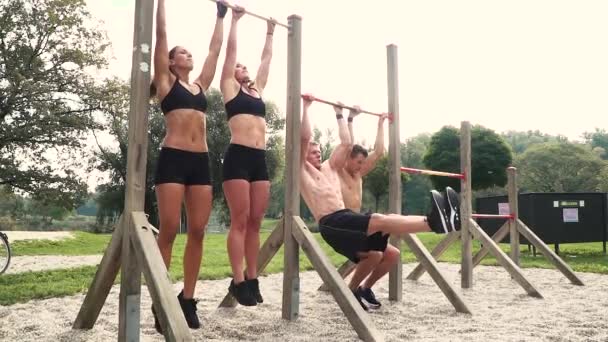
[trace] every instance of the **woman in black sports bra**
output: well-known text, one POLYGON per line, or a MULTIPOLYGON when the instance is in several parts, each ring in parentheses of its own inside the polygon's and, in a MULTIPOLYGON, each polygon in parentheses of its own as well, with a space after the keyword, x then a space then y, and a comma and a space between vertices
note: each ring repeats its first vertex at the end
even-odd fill
POLYGON ((227 240, 227 248, 232 268, 233 276, 229 290, 241 305, 252 306, 263 301, 259 288, 257 277, 257 259, 259 248, 259 230, 268 205, 270 187, 265 158, 265 137, 266 127, 264 102, 261 97, 267 81, 272 54, 272 40, 276 21, 268 21, 266 38, 260 65, 254 82, 250 80, 247 68, 236 61, 237 45, 237 24, 244 11, 241 7, 236 7, 232 12, 231 26, 226 49, 226 55, 221 78, 221 91, 224 99, 228 123, 231 133, 231 141, 223 159, 223 189, 230 210, 231 222, 227 240), (246 274, 243 273, 243 257, 246 262, 246 274))
MULTIPOLYGON (((179 301, 189 327, 193 329, 201 328, 196 312, 196 302, 193 298, 202 258, 204 233, 212 207, 212 190, 210 177, 205 114, 207 103, 204 92, 209 88, 214 76, 223 38, 223 20, 228 8, 222 3, 217 4, 217 17, 208 55, 204 63, 202 71, 193 81, 189 79, 190 72, 193 68, 192 55, 184 48, 178 45, 168 52, 164 0, 158 0, 156 19, 156 44, 154 54, 154 66, 155 70, 153 86, 165 117, 166 133, 159 156, 155 178, 155 185, 160 221, 160 232, 158 238, 158 245, 167 269, 170 265, 173 244, 180 224, 181 208, 184 197, 187 216, 187 240, 184 256, 184 287, 178 296, 179 301)), ((163 332, 154 313, 156 331, 163 332)))

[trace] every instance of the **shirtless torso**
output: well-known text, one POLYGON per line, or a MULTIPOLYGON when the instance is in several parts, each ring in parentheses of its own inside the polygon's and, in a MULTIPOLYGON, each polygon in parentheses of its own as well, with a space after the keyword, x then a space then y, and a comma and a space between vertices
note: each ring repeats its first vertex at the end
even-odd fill
POLYGON ((360 212, 361 208, 362 198, 362 178, 360 173, 351 174, 344 169, 340 169, 338 173, 341 189, 344 201, 345 207, 352 210, 356 212, 360 212))
POLYGON ((309 161, 304 161, 300 177, 301 193, 308 207, 311 211, 317 222, 324 216, 345 208, 343 198, 340 187, 340 181, 337 172, 330 167, 327 162, 323 163, 320 170, 316 169, 309 161))

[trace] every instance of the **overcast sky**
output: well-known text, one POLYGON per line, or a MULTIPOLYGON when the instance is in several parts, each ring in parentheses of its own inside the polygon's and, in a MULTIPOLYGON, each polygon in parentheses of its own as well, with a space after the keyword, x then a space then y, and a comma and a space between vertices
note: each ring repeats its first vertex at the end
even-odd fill
MULTIPOLYGON (((285 23, 289 14, 300 14, 303 18, 302 90, 324 98, 356 104, 373 111, 387 111, 387 87, 386 44, 397 44, 399 49, 400 129, 402 140, 422 132, 435 132, 444 125, 459 126, 460 121, 467 120, 501 132, 505 130, 538 130, 551 134, 560 134, 578 140, 583 132, 606 127, 608 83, 608 1, 522 0, 499 1, 485 0, 431 0, 419 1, 387 0, 382 2, 334 0, 240 0, 235 2, 254 12, 274 17, 285 23)), ((215 5, 208 0, 166 0, 167 24, 169 46, 183 45, 193 53, 197 74, 206 56, 215 18, 215 5)), ((87 0, 94 17, 102 20, 113 46, 113 56, 110 73, 128 79, 131 65, 134 0, 87 0)), ((267 25, 259 19, 244 17, 239 24, 238 59, 254 72, 258 66, 267 25)), ((265 99, 275 101, 284 112, 286 94, 286 30, 276 27, 274 53, 265 99)), ((319 104, 313 107, 312 121, 316 126, 336 128, 331 107, 319 104)), ((357 119, 355 139, 372 143, 375 136, 375 117, 357 119)), ((218 87, 225 46, 225 40, 213 87, 218 87)), ((225 37, 227 37, 230 21, 230 12, 225 19, 225 37)))

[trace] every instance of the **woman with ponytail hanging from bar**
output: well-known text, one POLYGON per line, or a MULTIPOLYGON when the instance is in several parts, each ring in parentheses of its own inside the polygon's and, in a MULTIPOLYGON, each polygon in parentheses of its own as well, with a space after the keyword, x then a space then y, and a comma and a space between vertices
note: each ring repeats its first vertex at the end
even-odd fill
POLYGON ((246 13, 242 7, 235 6, 232 10, 232 19, 221 80, 221 89, 224 100, 231 137, 230 144, 225 153, 223 164, 223 189, 230 212, 231 222, 227 240, 227 248, 234 278, 229 285, 229 291, 241 305, 254 306, 263 302, 257 277, 257 261, 260 243, 259 231, 268 203, 270 192, 270 184, 267 170, 265 154, 266 110, 262 95, 267 82, 272 54, 273 35, 276 22, 272 19, 267 22, 267 28, 261 62, 254 80, 250 79, 247 67, 237 62, 237 26, 239 19, 246 13), (246 273, 243 272, 243 258, 246 263, 246 273))
MULTIPOLYGON (((184 288, 177 296, 189 328, 200 329, 200 322, 197 315, 196 302, 193 298, 202 258, 204 236, 212 205, 212 193, 206 137, 206 123, 205 114, 207 103, 204 92, 208 89, 214 77, 223 38, 223 18, 227 12, 227 7, 221 2, 217 2, 217 16, 208 54, 200 74, 191 82, 188 76, 193 68, 192 54, 182 46, 177 46, 168 51, 165 14, 165 0, 158 0, 156 18, 156 44, 154 54, 154 75, 152 90, 159 102, 165 118, 166 132, 159 156, 155 178, 155 185, 160 221, 158 245, 165 264, 169 270, 173 244, 180 224, 181 206, 185 199, 187 218, 187 240, 184 256, 184 288)), ((155 327, 158 332, 162 333, 154 308, 152 308, 155 320, 155 327)))

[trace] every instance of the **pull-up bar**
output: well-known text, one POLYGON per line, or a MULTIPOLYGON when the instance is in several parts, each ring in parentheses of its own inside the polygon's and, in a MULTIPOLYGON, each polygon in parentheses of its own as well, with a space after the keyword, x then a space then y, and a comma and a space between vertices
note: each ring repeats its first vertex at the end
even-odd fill
POLYGON ((471 214, 472 219, 473 218, 484 219, 507 219, 511 220, 514 219, 514 215, 510 214, 506 215, 502 214, 503 215, 497 214, 471 214))
POLYGON ((401 171, 404 172, 412 174, 420 174, 445 177, 463 179, 466 177, 462 174, 452 173, 438 171, 419 169, 404 167, 400 167, 401 171))
MULTIPOLYGON (((289 29, 289 25, 284 24, 277 21, 268 17, 256 14, 247 10, 244 10, 245 13, 256 18, 266 21, 272 21, 276 23, 276 25, 282 26, 288 29, 289 29)), ((220 2, 227 6, 229 8, 230 8, 234 10, 236 6, 228 3, 224 1, 216 0, 210 0, 210 1, 215 3, 220 2)))
MULTIPOLYGON (((302 98, 330 105, 339 107, 353 111, 358 111, 361 113, 363 113, 380 117, 384 115, 383 113, 372 112, 367 110, 357 109, 354 107, 342 104, 338 104, 338 103, 318 98, 310 94, 302 94, 301 96, 302 98)), ((392 116, 390 113, 388 117, 389 118, 389 122, 392 122, 392 116)))

